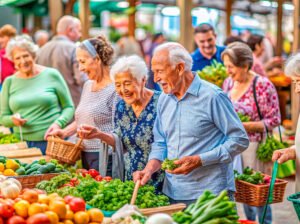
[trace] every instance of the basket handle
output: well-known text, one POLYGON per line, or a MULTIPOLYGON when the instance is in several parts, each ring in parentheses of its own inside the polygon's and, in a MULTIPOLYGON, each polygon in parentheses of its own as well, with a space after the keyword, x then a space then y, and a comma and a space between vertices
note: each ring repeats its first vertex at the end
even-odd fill
POLYGON ((264 221, 267 209, 267 205, 271 203, 273 200, 273 192, 275 184, 278 168, 278 163, 276 160, 273 165, 272 175, 271 180, 271 182, 269 186, 268 195, 266 203, 264 207, 263 213, 262 217, 260 221, 261 224, 264 224, 264 221))
POLYGON ((79 138, 79 140, 77 142, 74 147, 75 147, 75 149, 79 148, 83 140, 83 138, 79 138))

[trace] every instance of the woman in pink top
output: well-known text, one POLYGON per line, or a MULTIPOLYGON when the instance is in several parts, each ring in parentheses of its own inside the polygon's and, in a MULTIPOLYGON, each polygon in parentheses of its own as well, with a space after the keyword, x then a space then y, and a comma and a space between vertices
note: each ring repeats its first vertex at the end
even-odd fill
MULTIPOLYGON (((271 170, 270 164, 262 163, 256 159, 256 151, 266 132, 266 128, 270 133, 273 128, 280 124, 280 113, 277 93, 275 88, 271 82, 266 78, 258 75, 251 70, 253 60, 252 51, 245 43, 235 42, 228 46, 222 54, 222 57, 229 76, 225 81, 223 85, 223 90, 228 93, 228 95, 234 106, 236 111, 241 113, 250 117, 250 122, 242 122, 248 134, 250 142, 249 148, 241 154, 244 168, 248 166, 254 169, 270 174, 271 170), (258 107, 256 106, 255 97, 256 95, 258 107)), ((244 206, 244 208, 246 215, 249 220, 255 220, 256 215, 258 212, 259 217, 262 215, 263 207, 257 207, 244 206)), ((272 219, 271 214, 271 208, 268 207, 265 223, 271 223, 272 219)))

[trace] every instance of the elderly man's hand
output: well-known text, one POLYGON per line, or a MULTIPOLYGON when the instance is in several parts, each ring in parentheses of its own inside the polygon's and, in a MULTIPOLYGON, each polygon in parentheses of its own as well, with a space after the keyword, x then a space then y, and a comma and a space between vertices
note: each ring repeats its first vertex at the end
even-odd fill
POLYGON ((289 160, 295 160, 296 158, 296 153, 294 148, 285 148, 287 149, 283 149, 274 151, 272 158, 272 160, 273 162, 277 160, 279 164, 281 164, 289 160))
POLYGON ((179 165, 179 167, 171 171, 167 170, 168 173, 175 174, 185 174, 185 175, 189 173, 195 169, 201 166, 202 166, 202 162, 199 156, 197 155, 193 156, 187 156, 180 159, 174 162, 177 165, 179 165))
POLYGON ((141 185, 145 185, 150 179, 152 175, 152 173, 144 169, 144 170, 141 171, 137 171, 133 173, 133 181, 136 182, 139 180, 141 181, 141 185))

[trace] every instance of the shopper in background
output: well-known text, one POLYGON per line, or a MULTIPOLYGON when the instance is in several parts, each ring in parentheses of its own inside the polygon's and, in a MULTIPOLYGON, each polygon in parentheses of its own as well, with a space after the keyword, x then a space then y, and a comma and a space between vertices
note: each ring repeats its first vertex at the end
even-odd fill
POLYGON ((41 48, 43 46, 49 41, 49 33, 45 30, 37 30, 34 35, 34 40, 37 45, 41 48))
MULTIPOLYGON (((108 132, 113 131, 113 119, 115 112, 115 108, 118 98, 117 98, 114 85, 109 76, 111 63, 113 58, 113 49, 111 45, 103 36, 98 36, 100 37, 88 39, 80 43, 76 51, 76 56, 79 63, 79 70, 87 74, 89 78, 84 85, 80 101, 75 113, 75 121, 64 129, 51 132, 49 135, 55 135, 64 138, 74 135, 79 128, 83 125, 88 125, 96 127, 103 131, 108 132)), ((99 171, 102 176, 112 175, 112 161, 111 150, 105 142, 95 139, 91 140, 84 140, 83 143, 84 149, 81 154, 82 158, 83 167, 87 169, 95 169, 99 171)))
POLYGON ((64 80, 61 75, 56 69, 45 67, 35 63, 35 58, 38 47, 27 37, 19 36, 14 39, 10 40, 6 48, 6 54, 14 63, 17 70, 15 74, 9 77, 4 82, 1 97, 1 114, 0 119, 2 124, 8 127, 13 127, 13 131, 18 137, 27 141, 28 147, 35 147, 40 148, 43 154, 45 154, 47 142, 44 140, 48 134, 54 130, 64 128, 73 117, 74 113, 74 108, 69 90, 64 80))
POLYGON ((9 25, 4 25, 4 26, 0 28, 0 91, 4 81, 8 76, 12 75, 15 71, 14 65, 12 61, 8 59, 5 55, 6 55, 6 47, 9 40, 15 37, 17 33, 16 29, 13 26, 9 25))
POLYGON ((52 38, 52 40, 45 44, 39 51, 37 57, 37 63, 46 66, 55 68, 60 71, 64 78, 70 90, 74 104, 75 104, 76 108, 79 102, 83 84, 86 79, 84 74, 81 73, 78 68, 78 63, 76 59, 76 47, 75 42, 81 38, 81 24, 80 20, 74 17, 67 15, 61 18, 58 22, 56 30, 58 34, 52 38))
POLYGON ((215 60, 222 63, 222 60, 221 55, 225 48, 226 47, 218 46, 216 44, 216 38, 217 36, 214 29, 210 24, 204 23, 195 28, 194 33, 194 40, 196 44, 198 47, 192 54, 193 64, 192 71, 196 71, 201 70, 205 67, 211 65, 213 60, 215 60))

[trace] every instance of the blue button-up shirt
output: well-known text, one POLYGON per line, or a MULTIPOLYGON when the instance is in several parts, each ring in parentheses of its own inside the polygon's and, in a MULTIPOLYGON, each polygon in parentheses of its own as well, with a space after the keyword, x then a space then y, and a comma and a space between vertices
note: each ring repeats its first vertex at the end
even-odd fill
POLYGON ((211 65, 212 61, 215 60, 218 62, 224 63, 223 62, 221 58, 221 55, 222 53, 225 49, 225 47, 221 46, 216 46, 216 52, 211 59, 208 59, 204 57, 201 53, 199 49, 197 49, 191 54, 193 61, 192 71, 196 71, 201 70, 205 67, 211 65))
POLYGON ((231 102, 224 92, 216 86, 200 79, 196 74, 194 79, 182 99, 178 100, 174 95, 162 93, 158 101, 157 108, 157 115, 153 130, 154 136, 154 140, 151 152, 148 160, 155 159, 162 161, 167 158, 172 159, 186 156, 199 155, 202 161, 202 166, 195 169, 187 175, 174 175, 166 173, 163 191, 169 197, 176 200, 192 200, 198 198, 206 188, 216 194, 225 189, 233 191, 235 190, 233 169, 232 165, 233 157, 242 152, 248 147, 249 141, 243 126, 236 113, 231 102))

